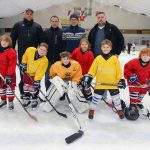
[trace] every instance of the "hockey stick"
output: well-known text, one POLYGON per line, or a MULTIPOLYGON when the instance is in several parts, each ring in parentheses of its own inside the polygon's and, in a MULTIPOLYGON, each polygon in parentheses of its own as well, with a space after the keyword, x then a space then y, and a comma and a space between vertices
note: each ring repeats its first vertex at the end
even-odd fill
MULTIPOLYGON (((93 83, 91 84, 99 85, 112 86, 121 86, 121 84, 114 84, 108 83, 104 83, 96 82, 98 83, 93 83)), ((127 85, 127 87, 132 88, 143 88, 143 86, 141 85, 137 86, 131 85, 127 85)))
MULTIPOLYGON (((38 120, 36 119, 38 118, 28 112, 28 110, 24 107, 22 103, 15 93, 15 92, 12 91, 12 93, 13 93, 15 97, 21 105, 24 110, 28 115, 30 118, 37 122, 38 120)), ((5 81, 4 77, 0 74, 1 79, 5 82, 5 81)), ((7 84, 7 85, 9 88, 11 87, 7 84)))
MULTIPOLYGON (((56 109, 48 99, 46 95, 44 94, 42 90, 39 89, 39 92, 43 95, 46 100, 55 111, 57 114, 65 118, 67 118, 67 115, 62 113, 58 112, 56 109)), ((32 82, 34 82, 34 81, 28 73, 25 73, 32 82)))
POLYGON ((83 137, 81 136, 85 133, 81 130, 81 128, 82 130, 81 125, 78 118, 75 110, 73 106, 67 93, 66 91, 65 94, 65 95, 68 101, 69 105, 69 107, 72 113, 74 118, 75 118, 75 121, 79 129, 78 132, 75 133, 71 135, 66 138, 65 139, 66 143, 69 144, 73 142, 81 137, 83 137))

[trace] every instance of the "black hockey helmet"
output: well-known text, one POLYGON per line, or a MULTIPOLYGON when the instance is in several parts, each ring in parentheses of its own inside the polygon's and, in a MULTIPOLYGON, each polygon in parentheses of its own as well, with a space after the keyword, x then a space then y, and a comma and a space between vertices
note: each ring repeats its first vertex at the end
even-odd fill
POLYGON ((130 107, 126 107, 125 110, 125 117, 129 120, 137 120, 139 117, 139 110, 135 107, 131 109, 130 107))

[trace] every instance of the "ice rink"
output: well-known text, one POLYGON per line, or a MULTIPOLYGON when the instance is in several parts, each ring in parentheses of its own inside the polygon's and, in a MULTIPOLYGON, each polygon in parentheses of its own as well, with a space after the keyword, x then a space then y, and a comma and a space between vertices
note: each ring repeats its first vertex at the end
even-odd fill
MULTIPOLYGON (((121 120, 118 117, 104 102, 100 102, 99 106, 96 111, 94 120, 89 120, 87 112, 83 114, 78 114, 79 119, 81 123, 84 133, 83 137, 79 139, 73 143, 69 145, 66 144, 64 139, 68 136, 76 132, 78 129, 74 121, 72 114, 69 109, 68 103, 64 101, 62 105, 57 107, 57 110, 67 114, 68 118, 66 119, 58 115, 53 111, 50 113, 45 113, 39 110, 34 111, 29 109, 30 112, 38 118, 38 122, 35 122, 29 118, 15 98, 15 110, 10 111, 6 108, 0 109, 0 150, 134 150, 149 149, 150 143, 150 120, 140 117, 137 121, 121 120)), ((121 54, 119 58, 121 62, 123 67, 125 63, 129 61, 129 60, 138 56, 138 51, 130 53, 130 55, 125 52, 121 54)), ((126 90, 121 90, 121 98, 129 105, 129 99, 128 88, 124 89, 126 90)), ((150 96, 146 95, 143 101, 146 108, 150 109, 150 96)), ((18 87, 16 87, 16 95, 19 97, 18 87)), ((44 90, 44 84, 41 90, 44 90)), ((18 82, 19 80, 19 73, 18 75, 18 82)), ((18 67, 17 72, 18 74, 18 67)))

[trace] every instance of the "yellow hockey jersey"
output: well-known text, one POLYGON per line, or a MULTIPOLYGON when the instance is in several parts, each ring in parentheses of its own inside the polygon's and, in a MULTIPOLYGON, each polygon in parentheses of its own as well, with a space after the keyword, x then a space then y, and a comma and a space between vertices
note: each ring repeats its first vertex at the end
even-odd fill
MULTIPOLYGON (((122 78, 122 74, 121 67, 120 63, 117 57, 116 56, 112 56, 107 60, 106 60, 100 55, 96 57, 88 73, 94 77, 92 78, 96 77, 96 83, 105 83, 118 84, 119 80, 122 78)), ((95 85, 95 89, 118 89, 118 87, 116 86, 107 86, 99 85, 95 85)))
POLYGON ((77 61, 73 61, 72 59, 70 67, 67 68, 63 66, 61 61, 58 61, 51 66, 50 71, 50 77, 53 78, 56 76, 58 76, 64 80, 75 81, 73 82, 79 83, 79 82, 82 77, 82 70, 80 65, 77 61))
POLYGON ((48 65, 48 60, 46 56, 44 56, 36 60, 34 60, 35 52, 38 50, 34 47, 29 47, 25 52, 22 58, 22 64, 27 64, 27 71, 26 71, 30 76, 34 77, 35 82, 37 80, 41 80, 43 77, 47 69, 48 65))

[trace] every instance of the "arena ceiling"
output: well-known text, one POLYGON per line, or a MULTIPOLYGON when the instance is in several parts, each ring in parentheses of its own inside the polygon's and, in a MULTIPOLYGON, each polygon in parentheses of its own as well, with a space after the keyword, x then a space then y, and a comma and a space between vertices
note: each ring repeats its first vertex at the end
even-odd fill
MULTIPOLYGON (((47 8, 53 5, 58 5, 67 3, 72 1, 74 0, 0 0, 0 18, 8 17, 16 15, 21 13, 27 8, 32 8, 34 11, 42 9, 47 8)), ((84 0, 87 1, 94 1, 107 5, 115 6, 121 8, 119 9, 124 9, 130 12, 132 12, 144 15, 150 17, 150 0, 84 0)), ((75 0, 73 1, 77 1, 79 0, 75 0)))

